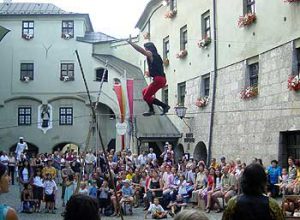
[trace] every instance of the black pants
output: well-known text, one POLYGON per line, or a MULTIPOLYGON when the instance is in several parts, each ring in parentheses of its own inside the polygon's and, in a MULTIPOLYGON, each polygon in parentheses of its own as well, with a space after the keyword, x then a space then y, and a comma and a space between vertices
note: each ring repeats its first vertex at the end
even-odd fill
POLYGON ((11 178, 11 182, 13 186, 14 184, 14 180, 15 170, 15 166, 8 166, 8 173, 11 178))

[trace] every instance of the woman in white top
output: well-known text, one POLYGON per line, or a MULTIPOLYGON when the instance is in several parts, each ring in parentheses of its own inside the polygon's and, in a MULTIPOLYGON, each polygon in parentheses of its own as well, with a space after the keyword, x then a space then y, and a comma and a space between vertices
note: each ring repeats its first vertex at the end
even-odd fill
POLYGON ((15 169, 16 167, 16 160, 12 152, 11 151, 8 157, 9 160, 8 165, 8 174, 11 178, 11 182, 13 186, 14 184, 15 169))

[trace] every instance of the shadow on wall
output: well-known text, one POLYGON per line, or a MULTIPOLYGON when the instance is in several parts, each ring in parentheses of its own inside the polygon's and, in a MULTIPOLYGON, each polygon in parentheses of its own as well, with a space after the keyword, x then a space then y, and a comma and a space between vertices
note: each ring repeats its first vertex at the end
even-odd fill
POLYGON ((199 141, 194 150, 193 157, 194 159, 198 161, 203 160, 205 162, 207 162, 207 149, 205 143, 201 141, 200 143, 199 141))

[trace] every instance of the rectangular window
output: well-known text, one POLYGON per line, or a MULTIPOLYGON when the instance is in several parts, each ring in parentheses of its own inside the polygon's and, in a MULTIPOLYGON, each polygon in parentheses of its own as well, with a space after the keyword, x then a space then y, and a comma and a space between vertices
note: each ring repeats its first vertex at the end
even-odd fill
POLYGON ((165 102, 163 103, 168 104, 168 87, 166 87, 162 89, 162 102, 165 102))
POLYGON ((107 70, 103 68, 99 68, 101 69, 97 69, 96 72, 96 81, 97 81, 101 82, 102 81, 102 77, 103 79, 104 80, 103 82, 109 82, 108 81, 108 70, 107 70), (103 74, 105 73, 104 78, 103 78, 103 74))
POLYGON ((202 85, 203 85, 202 93, 204 97, 208 97, 210 92, 210 75, 206 75, 202 77, 202 83, 203 81, 202 85))
POLYGON ((19 107, 18 110, 18 125, 21 126, 26 126, 31 125, 31 107, 19 107))
POLYGON ((211 32, 210 17, 210 11, 208 11, 202 15, 202 36, 203 40, 205 38, 210 38, 211 36, 211 32))
POLYGON ((28 39, 30 39, 34 37, 34 21, 23 21, 22 24, 22 37, 28 39))
POLYGON ((179 83, 178 86, 178 105, 182 105, 183 106, 185 102, 186 87, 186 83, 184 81, 183 83, 179 83))
POLYGON ((74 63, 61 63, 61 74, 60 79, 63 81, 67 81, 74 80, 74 63))
POLYGON ((60 107, 59 110, 59 125, 73 125, 73 108, 71 107, 60 107))
POLYGON ((62 21, 62 37, 64 38, 68 37, 69 38, 73 38, 74 36, 74 21, 70 20, 64 20, 66 21, 62 21))
POLYGON ((187 48, 188 38, 187 25, 186 25, 180 29, 180 50, 186 50, 187 48))
POLYGON ((257 63, 259 62, 248 65, 249 73, 249 85, 252 86, 256 86, 258 85, 258 81, 259 67, 259 63, 257 63))
POLYGON ((21 63, 20 68, 20 80, 23 81, 33 80, 34 76, 34 64, 32 63, 21 63))
POLYGON ((297 73, 300 73, 300 48, 296 48, 296 52, 297 62, 297 73))
POLYGON ((169 36, 167 36, 167 37, 163 39, 163 59, 167 59, 169 58, 170 46, 169 40, 169 36))
POLYGON ((250 13, 254 13, 256 12, 255 5, 255 0, 244 0, 244 14, 250 13))
POLYGON ((177 0, 170 0, 170 10, 177 10, 177 0))

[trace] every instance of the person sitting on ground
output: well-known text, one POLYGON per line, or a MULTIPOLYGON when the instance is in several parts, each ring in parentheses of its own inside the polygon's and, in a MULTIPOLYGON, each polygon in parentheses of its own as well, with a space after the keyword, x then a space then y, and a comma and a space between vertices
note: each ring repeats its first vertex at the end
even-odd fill
MULTIPOLYGON (((11 180, 9 175, 8 174, 7 167, 1 163, 0 164, 0 194, 9 192, 9 183, 11 180)), ((15 210, 12 208, 3 204, 0 204, 0 219, 7 220, 18 220, 18 217, 15 210)))
POLYGON ((288 183, 288 173, 286 168, 283 168, 282 170, 282 174, 280 178, 279 193, 284 195, 286 190, 286 187, 288 183))
POLYGON ((78 193, 81 194, 88 195, 89 194, 89 190, 88 190, 86 182, 82 181, 80 184, 80 187, 78 193))
POLYGON ((276 200, 270 197, 264 196, 267 183, 267 177, 264 169, 261 165, 256 163, 252 163, 246 167, 242 177, 241 182, 242 194, 229 200, 228 205, 223 214, 222 219, 223 220, 284 220, 283 213, 276 200))
POLYGON ((148 214, 152 214, 151 215, 153 219, 158 219, 167 218, 167 213, 159 203, 159 199, 158 198, 154 198, 154 203, 152 203, 148 209, 148 210, 145 215, 145 219, 147 219, 148 214))
POLYGON ((193 210, 184 210, 180 212, 175 216, 174 220, 209 220, 207 216, 202 212, 196 209, 191 209, 193 210))
POLYGON ((98 213, 99 208, 97 200, 85 195, 77 194, 78 195, 73 195, 67 203, 66 205, 66 209, 64 215, 64 220, 81 220, 85 219, 92 220, 100 220, 99 211, 98 213))
POLYGON ((35 211, 36 207, 36 203, 33 196, 32 187, 30 184, 24 184, 24 188, 21 194, 22 207, 22 211, 25 213, 31 213, 35 211))
MULTIPOLYGON (((133 189, 130 185, 130 180, 126 179, 124 182, 124 184, 121 190, 122 194, 122 197, 120 201, 121 206, 123 207, 124 203, 128 203, 133 204, 133 199, 134 193, 133 189)), ((132 213, 132 209, 129 210, 130 214, 132 213)))

